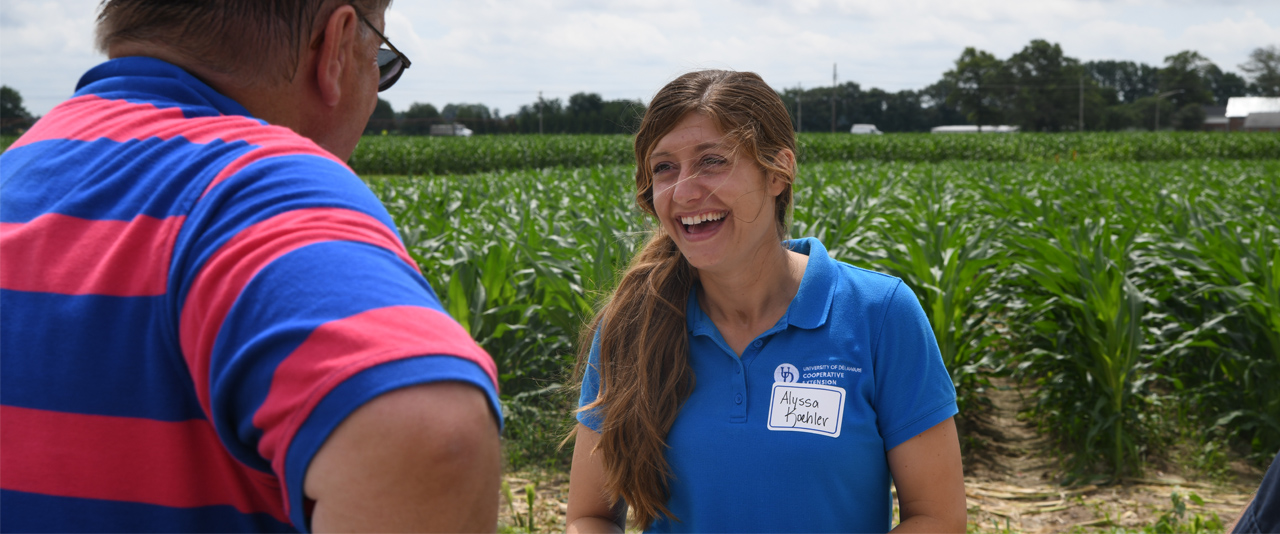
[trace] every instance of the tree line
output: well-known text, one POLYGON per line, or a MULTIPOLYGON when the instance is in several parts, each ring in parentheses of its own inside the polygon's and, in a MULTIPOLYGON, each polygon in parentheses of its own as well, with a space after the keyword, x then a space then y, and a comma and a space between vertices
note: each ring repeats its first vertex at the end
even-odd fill
POLYGON ((380 99, 366 129, 367 134, 394 132, 407 135, 429 135, 431 125, 455 123, 462 124, 477 134, 530 133, 560 133, 593 134, 633 133, 637 128, 646 108, 642 102, 630 100, 605 100, 597 93, 578 93, 569 97, 567 105, 558 98, 543 100, 522 106, 514 115, 501 116, 496 108, 492 110, 483 104, 449 104, 438 110, 430 103, 414 103, 404 112, 395 112, 388 101, 380 99))
POLYGON ((1255 49, 1240 67, 1249 78, 1222 69, 1195 51, 1184 51, 1165 57, 1163 68, 1129 61, 1081 61, 1064 55, 1059 45, 1035 40, 1004 61, 976 48, 967 48, 940 82, 947 92, 947 103, 956 107, 971 125, 1013 124, 1025 131, 1050 131, 1150 129, 1199 129, 1205 120, 1205 106, 1225 106, 1231 96, 1280 96, 1280 49, 1274 45, 1255 49))
MULTIPOLYGON (((1183 51, 1166 57, 1161 67, 1129 61, 1082 61, 1065 55, 1058 44, 1036 39, 1005 60, 973 47, 966 48, 938 81, 922 89, 892 92, 876 88, 865 89, 853 80, 828 87, 784 88, 778 93, 791 113, 798 132, 848 131, 853 124, 870 123, 887 132, 927 131, 934 126, 959 124, 1019 126, 1022 131, 1111 131, 1131 129, 1199 129, 1205 118, 1204 106, 1224 106, 1231 96, 1280 96, 1280 46, 1257 47, 1239 67, 1244 76, 1220 68, 1196 51, 1183 51)), ((439 109, 429 103, 414 103, 405 110, 396 112, 388 101, 379 99, 365 133, 370 134, 428 135, 432 124, 462 123, 476 134, 537 133, 609 134, 635 132, 646 107, 640 100, 605 100, 599 94, 580 92, 566 99, 543 99, 521 106, 516 113, 505 115, 481 103, 450 103, 439 109)), ((26 129, 36 119, 27 111, 17 90, 0 86, 0 133, 11 135, 26 129)))
MULTIPOLYGON (((1021 50, 1004 59, 969 46, 938 81, 922 89, 892 92, 877 88, 865 89, 853 80, 828 87, 784 88, 778 93, 790 111, 798 132, 848 131, 853 124, 870 123, 887 132, 927 131, 935 126, 961 124, 986 125, 1017 125, 1022 131, 1099 131, 1171 129, 1198 130, 1205 119, 1204 106, 1224 106, 1232 96, 1280 96, 1280 47, 1273 45, 1255 49, 1239 68, 1245 75, 1224 70, 1195 51, 1184 51, 1165 57, 1163 67, 1129 61, 1082 61, 1065 55, 1059 44, 1034 39, 1021 50)), ((558 99, 542 100, 522 106, 517 113, 505 116, 480 104, 449 104, 439 111, 429 104, 414 103, 408 110, 394 113, 389 103, 381 101, 368 130, 425 135, 433 123, 458 122, 478 133, 633 133, 646 107, 640 101, 603 99, 596 93, 579 93, 569 97, 567 106, 558 99)))

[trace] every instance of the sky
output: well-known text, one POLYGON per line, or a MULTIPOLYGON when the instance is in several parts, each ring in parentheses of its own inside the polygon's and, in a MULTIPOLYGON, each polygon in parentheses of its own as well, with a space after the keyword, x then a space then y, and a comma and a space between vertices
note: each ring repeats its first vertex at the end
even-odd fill
MULTIPOLYGON (((1254 48, 1280 44, 1280 0, 654 0, 397 0, 387 12, 385 35, 414 62, 395 87, 381 94, 399 112, 413 103, 482 103, 506 116, 542 97, 566 100, 576 92, 594 92, 608 99, 648 100, 665 83, 690 69, 719 68, 757 72, 776 89, 830 85, 835 64, 837 80, 888 90, 919 89, 938 81, 968 45, 1006 59, 1036 38, 1059 44, 1067 55, 1081 60, 1127 60, 1162 66, 1165 57, 1184 50, 1195 50, 1225 70, 1236 72, 1254 48)), ((82 73, 106 58, 93 49, 93 26, 98 0, 3 0, 0 4, 0 83, 18 89, 29 112, 40 116, 69 96, 82 73)))

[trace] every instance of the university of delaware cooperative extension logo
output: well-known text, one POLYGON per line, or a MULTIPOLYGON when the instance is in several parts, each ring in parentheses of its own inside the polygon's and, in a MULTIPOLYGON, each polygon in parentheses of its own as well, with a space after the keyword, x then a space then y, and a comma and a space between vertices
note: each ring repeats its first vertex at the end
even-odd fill
POLYGON ((797 367, 788 363, 783 363, 776 368, 774 374, 775 383, 793 383, 798 381, 799 377, 799 371, 797 367))

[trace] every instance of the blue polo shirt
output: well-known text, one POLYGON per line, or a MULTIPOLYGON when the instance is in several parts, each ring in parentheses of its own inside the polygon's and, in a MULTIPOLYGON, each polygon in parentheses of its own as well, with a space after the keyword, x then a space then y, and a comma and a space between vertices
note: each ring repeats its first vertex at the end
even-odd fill
POLYGON ((1242 514, 1232 533, 1241 534, 1280 532, 1280 453, 1278 453, 1264 477, 1251 503, 1242 514))
MULTIPOLYGON (((933 332, 916 296, 900 279, 834 261, 816 238, 785 242, 790 250, 810 256, 799 290, 782 319, 748 345, 740 359, 727 345, 714 323, 703 311, 693 290, 687 303, 687 322, 695 387, 669 431, 667 459, 674 473, 668 507, 680 521, 661 517, 645 530, 653 532, 886 532, 891 528, 892 512, 887 451, 958 413, 953 384, 943 363, 933 332)), ((592 349, 579 405, 594 401, 599 392, 598 347, 592 349)), ((577 420, 598 432, 601 427, 598 411, 580 412, 577 420)))

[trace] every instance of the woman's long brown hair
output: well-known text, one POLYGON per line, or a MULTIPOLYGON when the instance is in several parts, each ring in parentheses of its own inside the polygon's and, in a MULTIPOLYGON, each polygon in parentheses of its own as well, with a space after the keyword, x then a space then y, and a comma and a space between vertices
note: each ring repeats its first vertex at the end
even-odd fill
MULTIPOLYGON (((658 223, 650 240, 633 259, 615 291, 581 337, 575 385, 580 383, 597 329, 600 337, 599 358, 600 391, 595 401, 579 410, 599 409, 601 438, 594 454, 600 454, 605 473, 605 494, 611 502, 625 501, 633 514, 634 525, 644 529, 662 514, 676 519, 667 507, 671 470, 665 456, 667 434, 695 383, 688 359, 689 349, 685 307, 698 275, 658 223)), ((707 70, 688 73, 669 83, 655 96, 644 117, 635 140, 637 203, 642 210, 655 217, 652 172, 647 160, 655 145, 689 113, 702 113, 716 123, 735 150, 758 164, 763 174, 785 180, 786 187, 776 200, 775 219, 780 240, 786 236, 792 198, 793 160, 779 157, 780 151, 797 149, 789 115, 779 96, 755 73, 707 70)))

